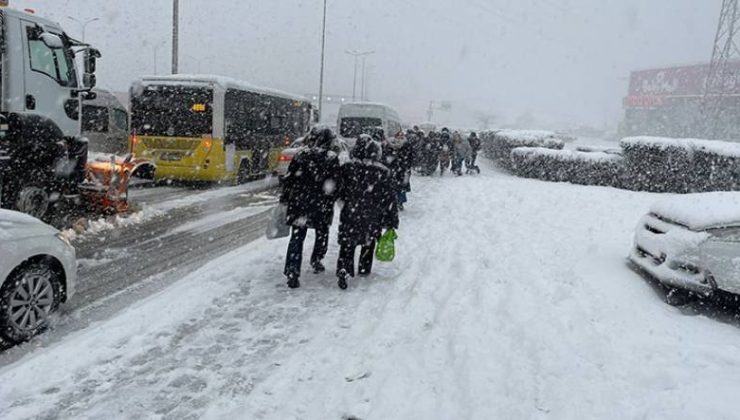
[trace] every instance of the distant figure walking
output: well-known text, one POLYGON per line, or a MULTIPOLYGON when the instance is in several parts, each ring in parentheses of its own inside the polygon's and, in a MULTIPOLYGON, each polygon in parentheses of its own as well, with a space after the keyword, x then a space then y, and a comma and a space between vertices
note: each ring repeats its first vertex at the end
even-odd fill
POLYGON ((473 172, 480 173, 480 168, 478 167, 476 162, 478 153, 481 149, 481 141, 475 132, 471 132, 471 133, 468 139, 468 142, 471 148, 471 155, 470 160, 466 162, 467 173, 471 173, 473 172))
POLYGON ((438 144, 439 153, 438 156, 440 171, 440 176, 443 176, 446 170, 450 167, 453 149, 452 139, 449 131, 447 128, 443 128, 439 137, 438 144))
POLYGON ((340 168, 338 156, 330 150, 335 137, 334 133, 328 128, 313 130, 306 139, 307 147, 299 151, 290 163, 284 182, 280 202, 287 205, 286 224, 293 226, 286 257, 284 272, 289 288, 299 288, 302 261, 303 247, 308 228, 315 229, 316 236, 310 265, 317 274, 326 270, 322 262, 327 252, 330 226, 332 222, 334 205, 336 198, 336 189, 340 168))
POLYGON ((452 172, 460 176, 462 175, 462 170, 463 162, 468 162, 472 155, 472 151, 467 139, 463 137, 459 132, 455 131, 452 136, 453 140, 453 156, 452 172))

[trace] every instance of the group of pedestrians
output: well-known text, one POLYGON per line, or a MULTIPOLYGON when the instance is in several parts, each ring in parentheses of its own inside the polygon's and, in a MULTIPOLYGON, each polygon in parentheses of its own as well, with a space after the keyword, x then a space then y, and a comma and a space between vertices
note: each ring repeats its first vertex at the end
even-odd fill
POLYGON ((284 179, 280 202, 287 206, 286 223, 291 226, 291 236, 287 252, 284 272, 289 288, 299 288, 303 248, 308 229, 315 229, 316 236, 310 263, 315 274, 326 271, 323 261, 326 256, 335 203, 342 202, 338 240, 340 248, 336 271, 339 288, 347 289, 349 279, 355 276, 354 262, 356 251, 360 248, 358 276, 366 276, 371 273, 376 243, 385 229, 398 229, 399 221, 398 213, 401 200, 410 189, 408 174, 411 156, 407 141, 402 135, 385 142, 381 131, 369 135, 363 134, 357 139, 348 162, 341 165, 337 154, 331 150, 336 137, 332 130, 325 128, 313 129, 304 142, 307 147, 295 154, 284 179))
POLYGON ((481 149, 481 141, 475 132, 471 132, 469 136, 465 137, 458 131, 450 132, 449 128, 444 128, 438 133, 433 130, 426 134, 415 126, 413 130, 416 140, 415 153, 416 159, 413 165, 418 168, 421 175, 431 176, 438 170, 441 177, 448 170, 452 173, 459 176, 463 175, 463 165, 466 174, 481 173, 476 163, 478 153, 481 149))

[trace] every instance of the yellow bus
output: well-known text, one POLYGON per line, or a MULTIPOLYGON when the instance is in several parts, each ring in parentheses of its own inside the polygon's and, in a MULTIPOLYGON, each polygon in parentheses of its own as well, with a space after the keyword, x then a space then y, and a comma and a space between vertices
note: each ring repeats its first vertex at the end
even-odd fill
POLYGON ((228 181, 244 182, 256 176, 275 172, 280 151, 309 130, 313 117, 312 104, 304 98, 269 89, 261 88, 229 78, 214 76, 190 76, 174 75, 146 77, 134 83, 130 91, 130 110, 131 124, 130 149, 135 156, 152 160, 156 164, 155 180, 171 180, 215 182, 228 181))

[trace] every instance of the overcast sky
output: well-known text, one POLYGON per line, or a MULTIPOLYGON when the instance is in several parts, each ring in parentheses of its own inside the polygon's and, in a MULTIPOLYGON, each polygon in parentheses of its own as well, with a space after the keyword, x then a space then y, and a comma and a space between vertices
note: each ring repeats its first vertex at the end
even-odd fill
MULTIPOLYGON (((348 49, 375 50, 368 60, 368 97, 396 106, 407 120, 423 120, 430 100, 452 102, 453 112, 437 112, 435 121, 471 125, 478 114, 493 114, 506 122, 528 111, 541 120, 592 124, 617 123, 630 69, 709 61, 721 0, 329 0, 327 26, 326 93, 352 96, 353 59, 343 52, 348 49)), ((300 94, 318 92, 322 0, 181 0, 181 72, 197 73, 199 64, 202 72, 221 74, 300 94)), ((10 0, 16 8, 32 7, 39 14, 60 22, 71 35, 80 37, 80 27, 66 17, 102 19, 87 26, 87 39, 103 52, 98 79, 103 87, 125 91, 133 78, 154 72, 154 46, 158 48, 158 72, 169 72, 172 0, 10 0)))

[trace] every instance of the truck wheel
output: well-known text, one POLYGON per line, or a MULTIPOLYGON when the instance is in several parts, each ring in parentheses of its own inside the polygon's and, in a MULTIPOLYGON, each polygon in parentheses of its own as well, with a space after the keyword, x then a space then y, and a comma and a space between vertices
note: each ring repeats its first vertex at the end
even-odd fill
POLYGON ((8 278, 0 289, 0 337, 5 341, 16 344, 29 340, 49 326, 49 316, 58 309, 61 299, 61 283, 60 274, 56 272, 47 264, 41 261, 22 264, 8 278))
POLYGON ((17 210, 37 218, 42 219, 46 215, 49 208, 49 196, 42 188, 34 186, 21 188, 16 204, 17 210))
POLYGON ((243 184, 249 181, 251 176, 250 172, 251 166, 247 159, 242 159, 239 166, 237 174, 237 184, 243 184))

